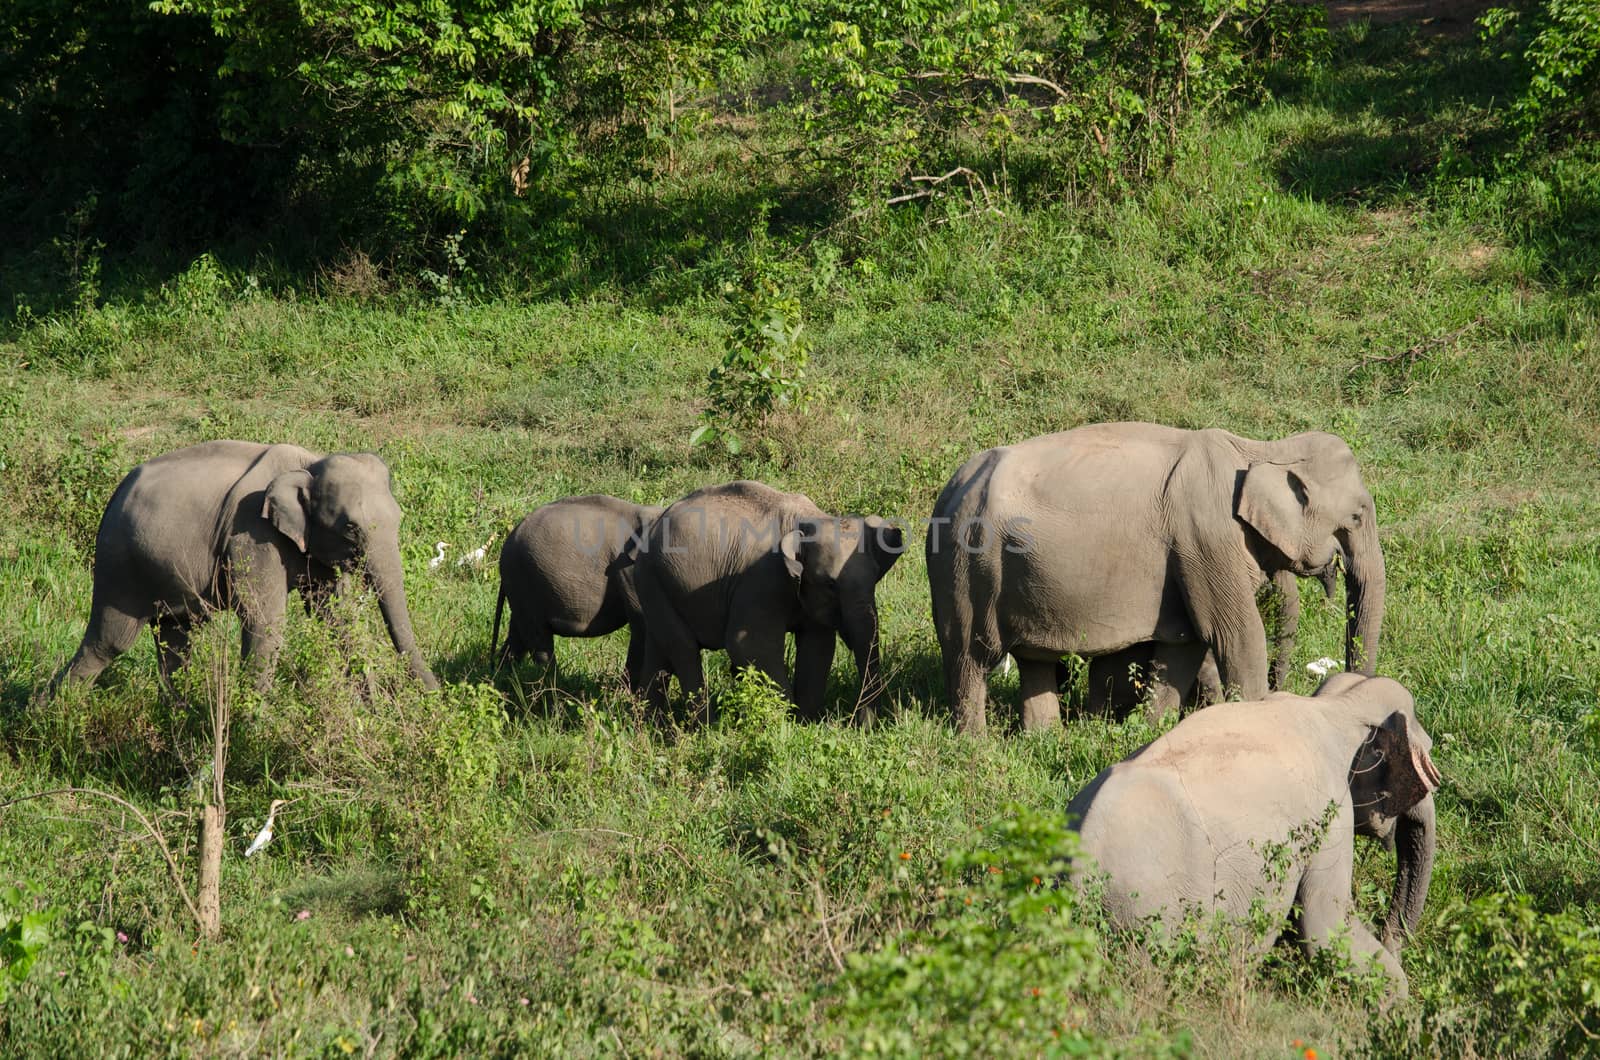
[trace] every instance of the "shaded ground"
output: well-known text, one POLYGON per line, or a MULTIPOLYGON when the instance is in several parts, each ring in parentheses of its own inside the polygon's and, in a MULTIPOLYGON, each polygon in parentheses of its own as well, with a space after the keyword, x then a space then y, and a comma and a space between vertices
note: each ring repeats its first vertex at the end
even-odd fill
POLYGON ((1331 0, 1326 4, 1330 25, 1337 26, 1365 19, 1379 25, 1414 21, 1423 32, 1464 36, 1472 33, 1475 20, 1485 10, 1494 5, 1493 0, 1331 0))

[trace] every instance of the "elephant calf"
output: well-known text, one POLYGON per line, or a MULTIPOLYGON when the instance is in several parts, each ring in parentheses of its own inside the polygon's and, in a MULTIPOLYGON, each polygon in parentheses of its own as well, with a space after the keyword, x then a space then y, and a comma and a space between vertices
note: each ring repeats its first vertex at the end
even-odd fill
POLYGON ((676 674, 685 696, 695 696, 703 689, 702 649, 727 649, 733 668, 756 666, 782 688, 806 719, 820 719, 837 634, 855 654, 861 681, 856 720, 869 722, 881 683, 875 586, 896 561, 903 547, 901 530, 879 517, 835 517, 823 512, 804 494, 784 493, 758 482, 741 481, 695 491, 668 507, 652 525, 636 562, 624 575, 633 581, 649 635, 646 666, 652 707, 664 708, 666 674, 676 674), (785 666, 785 634, 796 634, 796 665, 792 686, 785 666))
POLYGON ((97 536, 92 605, 88 628, 75 655, 50 685, 52 694, 66 681, 92 681, 116 657, 133 645, 144 625, 154 625, 163 684, 185 660, 192 631, 215 610, 230 609, 241 614, 243 658, 256 669, 257 687, 267 685, 281 640, 288 593, 297 588, 313 596, 333 589, 341 573, 361 564, 374 589, 396 650, 406 657, 412 674, 430 689, 438 685, 416 646, 404 592, 398 535, 401 512, 391 493, 389 469, 379 457, 365 453, 322 455, 294 446, 215 440, 175 451, 138 465, 116 488, 102 517, 97 536))
POLYGON ((1353 956, 1376 958, 1403 996, 1407 980, 1395 955, 1423 912, 1435 853, 1434 790, 1441 779, 1428 754, 1432 741, 1417 721, 1412 696, 1394 680, 1345 673, 1329 678, 1312 698, 1278 692, 1262 702, 1223 704, 1198 712, 1124 761, 1102 772, 1070 802, 1068 813, 1080 829, 1082 856, 1072 870, 1076 880, 1103 878, 1108 911, 1116 922, 1132 927, 1153 916, 1169 927, 1190 912, 1243 924, 1262 911, 1277 925, 1260 944, 1274 942, 1295 907, 1300 910, 1299 936, 1306 949, 1322 949, 1346 933, 1353 956), (1354 834, 1395 838, 1399 865, 1381 943, 1353 913, 1352 882, 1354 834))
POLYGON ((643 687, 639 669, 645 641, 641 615, 630 583, 621 578, 621 571, 631 564, 649 526, 663 509, 637 505, 603 494, 561 499, 538 508, 524 518, 506 540, 498 560, 501 579, 491 643, 491 659, 497 664, 516 661, 531 651, 536 662, 547 666, 553 659, 553 636, 598 637, 629 625, 631 630, 627 667, 628 684, 637 694, 643 687), (497 651, 502 607, 509 603, 510 615, 505 645, 497 651))

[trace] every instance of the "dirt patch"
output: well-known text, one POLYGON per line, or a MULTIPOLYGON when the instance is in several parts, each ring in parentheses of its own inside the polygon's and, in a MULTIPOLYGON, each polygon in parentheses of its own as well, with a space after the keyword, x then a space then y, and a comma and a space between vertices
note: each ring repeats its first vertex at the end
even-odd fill
POLYGON ((1495 4, 1496 0, 1329 0, 1326 5, 1330 25, 1337 26, 1365 19, 1376 25, 1389 25, 1401 23, 1415 23, 1421 32, 1438 35, 1467 36, 1474 32, 1474 22, 1482 12, 1495 4))

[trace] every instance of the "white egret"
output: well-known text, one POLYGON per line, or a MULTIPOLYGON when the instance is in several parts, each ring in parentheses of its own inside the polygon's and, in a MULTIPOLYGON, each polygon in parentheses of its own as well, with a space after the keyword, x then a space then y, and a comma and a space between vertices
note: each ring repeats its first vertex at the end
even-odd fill
POLYGON ((1338 660, 1328 657, 1323 657, 1306 664, 1306 670, 1317 677, 1323 677, 1332 671, 1340 670, 1342 667, 1338 660))
POLYGON ((443 541, 438 541, 435 546, 436 548, 436 553, 430 560, 428 565, 430 570, 436 569, 443 563, 445 550, 449 547, 448 543, 443 541))
POLYGON ((267 845, 273 837, 273 828, 275 815, 281 807, 285 805, 287 800, 278 799, 271 802, 267 819, 264 825, 244 853, 247 858, 257 853, 267 845))

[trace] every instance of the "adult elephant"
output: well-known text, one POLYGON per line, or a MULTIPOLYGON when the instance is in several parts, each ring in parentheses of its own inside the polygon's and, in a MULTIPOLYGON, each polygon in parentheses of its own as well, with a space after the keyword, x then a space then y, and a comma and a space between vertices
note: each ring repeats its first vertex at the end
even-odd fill
POLYGON ((740 481, 694 491, 667 508, 653 523, 635 564, 623 575, 632 580, 645 617, 651 705, 659 710, 666 704, 666 674, 676 675, 685 696, 694 697, 703 689, 702 650, 727 649, 733 669, 754 665, 785 691, 804 719, 820 719, 837 635, 854 654, 861 682, 855 718, 870 722, 881 689, 879 633, 875 588, 904 548, 900 529, 878 517, 836 517, 824 512, 803 494, 781 492, 756 481, 740 481), (792 685, 785 664, 785 634, 795 634, 795 665, 792 685))
POLYGON ((1277 692, 1264 702, 1222 704, 1196 713, 1122 762, 1102 772, 1071 801, 1067 813, 1079 829, 1082 855, 1072 866, 1075 880, 1098 879, 1112 920, 1130 928, 1153 918, 1168 928, 1195 914, 1210 923, 1216 915, 1243 928, 1265 913, 1270 929, 1255 942, 1270 946, 1298 908, 1298 936, 1308 950, 1323 949, 1345 935, 1353 956, 1376 958, 1402 995, 1407 984, 1396 954, 1422 917, 1436 847, 1434 791, 1441 778, 1430 757, 1431 739, 1417 720, 1412 696, 1394 680, 1343 673, 1329 678, 1311 698, 1277 692), (1395 839, 1397 871, 1391 904, 1379 939, 1354 915, 1352 895, 1353 842, 1356 834, 1395 839))
POLYGON ((553 662, 553 636, 598 637, 631 626, 626 676, 631 690, 642 693, 641 661, 646 642, 641 615, 630 584, 620 574, 633 562, 651 524, 663 509, 638 505, 607 495, 589 495, 556 500, 529 513, 507 538, 499 557, 500 584, 491 642, 491 658, 496 665, 517 661, 530 652, 541 666, 553 662), (504 648, 497 651, 502 609, 509 602, 510 616, 504 648))
POLYGON ((394 646, 407 659, 411 673, 429 689, 439 686, 417 648, 404 591, 398 537, 401 512, 392 494, 390 470, 378 456, 365 453, 318 454, 296 446, 214 440, 172 452, 138 465, 116 488, 104 512, 97 535, 92 606, 87 630, 75 655, 52 682, 52 692, 68 681, 92 682, 112 660, 133 645, 144 625, 154 625, 163 684, 186 659, 192 631, 216 610, 235 610, 242 620, 242 653, 260 688, 270 683, 290 590, 299 588, 309 601, 332 590, 343 573, 360 566, 376 594, 394 646))
POLYGON ((1090 425, 979 453, 956 472, 939 496, 926 543, 934 622, 959 726, 970 733, 985 729, 986 675, 1008 652, 1018 660, 1024 728, 1042 728, 1060 721, 1055 662, 1066 652, 1098 657, 1151 640, 1164 647, 1167 685, 1188 687, 1210 648, 1222 682, 1252 700, 1268 692, 1268 655, 1264 625, 1255 603, 1257 587, 1278 571, 1315 576, 1343 549, 1349 614, 1346 635, 1347 670, 1371 674, 1377 654, 1384 605, 1385 577, 1373 505, 1348 446, 1334 435, 1313 432, 1277 441, 1253 441, 1216 429, 1193 431, 1140 423, 1090 425))

